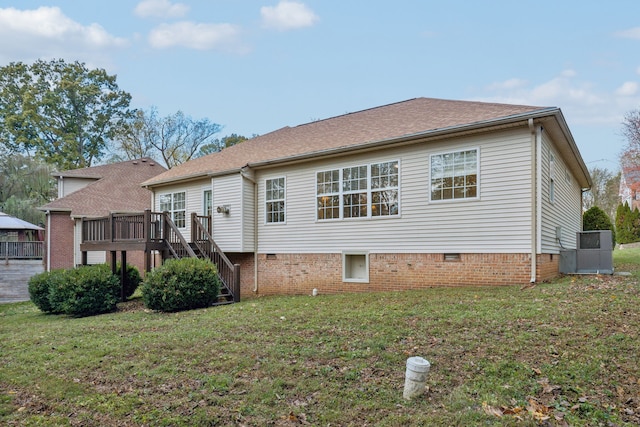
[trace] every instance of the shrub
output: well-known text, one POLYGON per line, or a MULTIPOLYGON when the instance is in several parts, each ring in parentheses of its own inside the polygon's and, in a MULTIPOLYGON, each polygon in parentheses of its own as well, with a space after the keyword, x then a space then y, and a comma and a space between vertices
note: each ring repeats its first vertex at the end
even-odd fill
MULTIPOLYGON (((126 267, 124 285, 123 283, 124 293, 124 298, 127 299, 135 292, 141 281, 141 277, 139 272, 137 268, 127 263, 126 267)), ((118 262, 116 274, 118 278, 120 278, 121 272, 121 262, 118 262)))
POLYGON ((54 283, 50 288, 50 302, 53 311, 79 317, 115 311, 120 289, 119 279, 110 270, 106 264, 101 265, 85 266, 74 269, 67 270, 63 276, 64 280, 54 283))
POLYGON ((632 211, 628 204, 626 203, 618 206, 616 213, 616 223, 617 241, 620 243, 631 243, 640 241, 640 213, 637 208, 632 211))
POLYGON ((41 273, 31 277, 28 284, 28 289, 31 301, 42 311, 46 313, 60 313, 59 308, 55 309, 50 297, 52 288, 55 287, 64 282, 66 270, 59 269, 41 273))
POLYGON ((583 231, 598 230, 611 230, 612 234, 613 245, 615 246, 616 238, 614 227, 609 217, 603 210, 596 206, 594 206, 589 209, 583 214, 583 231))
POLYGON ((216 267, 211 261, 194 258, 184 258, 180 259, 168 260, 165 264, 145 275, 142 290, 144 302, 147 308, 160 311, 171 312, 210 306, 218 297, 220 285, 216 267))

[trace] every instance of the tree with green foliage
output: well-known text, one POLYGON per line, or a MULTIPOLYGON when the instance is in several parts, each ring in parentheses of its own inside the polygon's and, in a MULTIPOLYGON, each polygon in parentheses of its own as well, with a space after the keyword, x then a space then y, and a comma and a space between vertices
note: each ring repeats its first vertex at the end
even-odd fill
POLYGON ((618 243, 631 243, 640 241, 640 213, 637 208, 632 211, 627 203, 619 205, 616 214, 616 234, 618 243))
POLYGON ((62 170, 88 167, 103 156, 109 141, 131 116, 132 112, 129 108, 131 96, 117 87, 115 75, 108 75, 104 69, 89 69, 81 62, 67 63, 61 59, 48 61, 39 60, 31 65, 18 62, 0 68, 0 144, 13 152, 33 154, 62 170))
POLYGON ((613 244, 614 246, 616 242, 616 236, 614 227, 609 217, 602 209, 595 205, 583 213, 583 231, 598 230, 611 230, 612 234, 613 244))
POLYGON ((196 120, 180 111, 165 117, 160 117, 156 108, 152 108, 148 111, 137 110, 134 117, 122 128, 114 140, 113 147, 116 154, 113 159, 118 160, 131 159, 143 157, 150 157, 162 162, 170 168, 196 157, 201 147, 209 145, 214 135, 220 131, 221 126, 205 118, 196 120))
POLYGON ((37 224, 44 222, 44 213, 36 208, 50 202, 55 197, 55 183, 51 176, 52 167, 40 161, 18 154, 0 155, 0 211, 32 223, 37 224))
POLYGON ((223 137, 219 139, 217 138, 210 143, 202 146, 197 156, 197 157, 201 157, 212 153, 221 151, 221 150, 248 140, 248 138, 234 133, 233 134, 223 137))

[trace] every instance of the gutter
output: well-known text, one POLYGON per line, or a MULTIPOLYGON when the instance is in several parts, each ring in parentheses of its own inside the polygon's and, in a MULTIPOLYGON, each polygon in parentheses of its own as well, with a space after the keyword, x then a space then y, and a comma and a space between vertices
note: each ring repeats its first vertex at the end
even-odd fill
POLYGON ((47 267, 46 271, 48 272, 51 271, 51 217, 50 212, 48 209, 45 213, 47 217, 47 267))

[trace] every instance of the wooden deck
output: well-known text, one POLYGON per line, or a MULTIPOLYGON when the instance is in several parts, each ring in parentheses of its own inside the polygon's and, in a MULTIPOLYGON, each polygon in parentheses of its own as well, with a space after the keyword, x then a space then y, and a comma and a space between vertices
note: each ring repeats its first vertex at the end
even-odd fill
POLYGON ((107 217, 82 220, 82 240, 80 246, 83 256, 83 264, 86 264, 88 251, 112 251, 112 268, 115 272, 115 252, 121 251, 123 263, 126 263, 126 251, 143 251, 145 255, 145 270, 149 272, 151 263, 151 254, 156 251, 162 254, 163 261, 170 258, 197 257, 209 259, 217 266, 219 276, 224 288, 222 292, 236 302, 240 302, 240 265, 232 264, 215 242, 209 231, 211 227, 211 217, 191 215, 191 242, 187 241, 173 222, 168 212, 153 212, 147 210, 141 213, 121 214, 112 214, 107 217))

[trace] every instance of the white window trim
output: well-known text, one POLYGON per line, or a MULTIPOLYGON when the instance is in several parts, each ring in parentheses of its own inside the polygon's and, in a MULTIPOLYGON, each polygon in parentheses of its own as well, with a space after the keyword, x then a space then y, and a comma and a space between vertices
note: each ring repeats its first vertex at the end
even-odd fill
POLYGON ((285 225, 287 221, 287 181, 286 176, 277 176, 279 177, 267 178, 264 179, 264 219, 264 225, 268 226, 285 225), (267 200, 267 181, 275 180, 278 179, 284 179, 284 221, 278 222, 267 222, 268 215, 267 204, 273 200, 267 200))
POLYGON ((171 209, 167 211, 170 215, 172 221, 175 223, 174 214, 175 212, 179 212, 184 211, 185 215, 184 220, 185 223, 183 227, 181 227, 176 224, 177 227, 181 229, 186 229, 188 224, 187 209, 187 193, 186 189, 181 191, 176 191, 165 193, 159 194, 158 201, 158 205, 160 210, 162 211, 162 204, 161 200, 163 196, 170 196, 171 200, 171 209), (185 205, 184 209, 174 210, 174 195, 184 193, 184 203, 185 205))
POLYGON ((210 200, 211 206, 211 215, 213 215, 213 192, 211 188, 207 187, 202 189, 202 215, 207 217, 206 192, 210 192, 211 196, 210 200))
POLYGON ((433 153, 429 155, 428 172, 428 198, 430 203, 440 204, 441 203, 454 203, 476 201, 480 199, 481 189, 480 162, 481 164, 481 151, 479 146, 475 147, 470 147, 433 153), (474 197, 457 198, 437 200, 432 200, 432 191, 431 187, 432 183, 432 172, 431 167, 432 161, 432 157, 466 151, 471 151, 475 149, 477 153, 476 162, 476 196, 474 197))
POLYGON ((342 251, 342 281, 348 283, 369 283, 369 272, 370 268, 369 253, 368 251, 342 251), (353 255, 365 256, 365 260, 366 278, 346 278, 347 268, 347 258, 353 255))
POLYGON ((315 182, 315 190, 314 201, 316 222, 352 221, 367 220, 389 219, 401 217, 401 172, 402 168, 400 159, 373 161, 363 164, 344 165, 328 169, 316 170, 314 174, 315 182), (372 193, 379 190, 371 188, 371 166, 376 164, 389 163, 398 163, 398 181, 397 190, 398 209, 397 214, 372 216, 372 193), (334 218, 322 219, 318 218, 318 186, 317 177, 318 173, 329 172, 337 169, 339 173, 339 189, 337 193, 327 193, 327 195, 337 195, 339 199, 339 218, 334 218), (358 191, 343 191, 343 170, 346 168, 357 168, 363 166, 367 166, 367 189, 358 191), (353 217, 344 218, 344 201, 343 196, 348 194, 365 193, 367 194, 367 216, 353 217))

